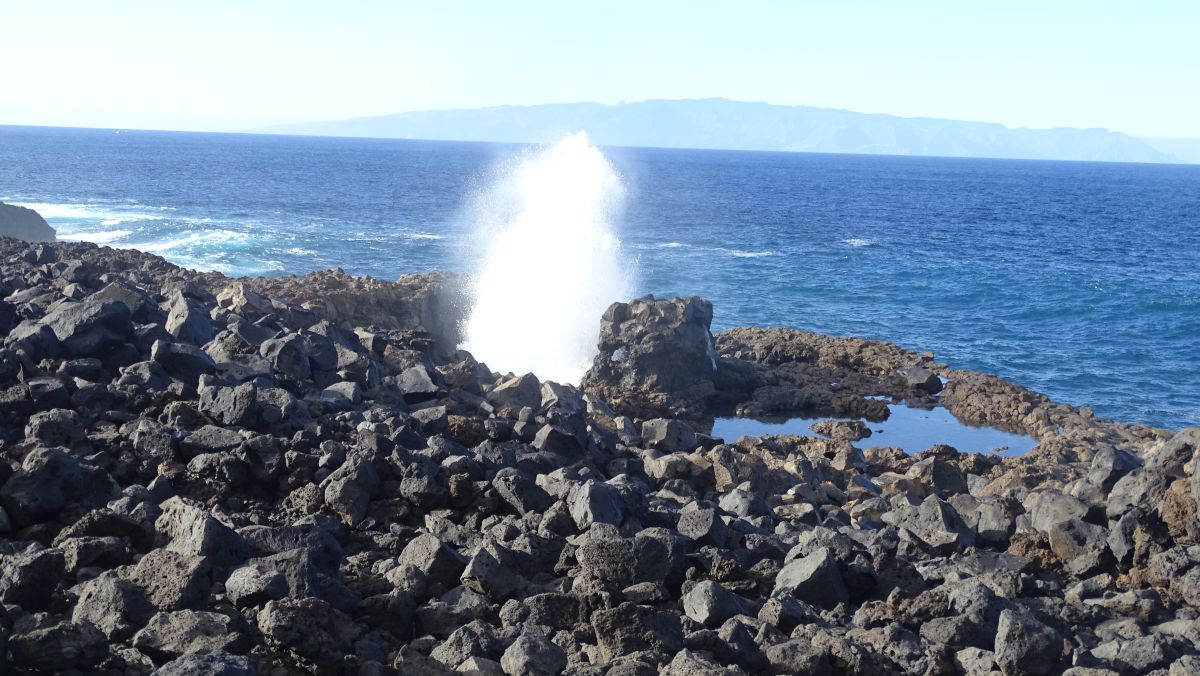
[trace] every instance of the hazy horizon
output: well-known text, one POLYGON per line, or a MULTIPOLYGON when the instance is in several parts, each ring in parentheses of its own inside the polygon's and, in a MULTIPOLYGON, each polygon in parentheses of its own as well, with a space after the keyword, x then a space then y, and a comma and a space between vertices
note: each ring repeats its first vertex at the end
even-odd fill
POLYGON ((863 1, 826 6, 764 1, 745 7, 676 2, 571 4, 535 1, 515 7, 468 1, 450 8, 367 1, 334 10, 319 2, 245 4, 218 0, 200 7, 132 0, 99 4, 67 0, 57 3, 8 3, 0 8, 0 21, 12 28, 0 44, 0 59, 13 65, 0 92, 0 124, 193 131, 236 131, 288 124, 388 115, 405 112, 569 103, 723 98, 896 116, 987 122, 1015 129, 1099 128, 1147 139, 1200 139, 1200 91, 1186 85, 1200 69, 1191 29, 1200 21, 1200 6, 1158 2, 1099 7, 1081 2, 1045 3, 1017 1, 1000 8, 932 1, 905 5, 863 1))

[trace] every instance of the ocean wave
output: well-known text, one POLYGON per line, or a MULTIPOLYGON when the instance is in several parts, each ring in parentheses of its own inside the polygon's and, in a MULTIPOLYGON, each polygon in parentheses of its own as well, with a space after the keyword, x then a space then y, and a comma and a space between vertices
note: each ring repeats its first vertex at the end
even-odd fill
POLYGON ((69 241, 88 242, 100 244, 110 243, 124 238, 130 236, 134 232, 129 230, 110 230, 106 231, 96 231, 58 232, 58 239, 69 241))
POLYGON ((687 245, 680 242, 674 241, 659 244, 658 246, 661 248, 681 248, 687 245))
POLYGON ((242 244, 250 240, 250 236, 246 233, 220 229, 192 233, 181 237, 157 241, 131 243, 130 246, 146 252, 159 254, 173 250, 200 247, 217 247, 235 244, 242 244))
POLYGON ((874 240, 863 238, 850 238, 841 240, 841 242, 855 248, 873 246, 876 244, 874 240))
POLYGON ((411 240, 428 240, 433 241, 446 239, 443 235, 424 232, 418 232, 416 233, 405 233, 404 238, 411 240))
POLYGON ((12 202, 12 204, 32 209, 48 220, 72 222, 86 222, 99 221, 100 225, 111 226, 140 221, 159 221, 167 219, 161 212, 174 211, 174 207, 160 206, 148 206, 137 204, 106 205, 101 203, 77 203, 12 202))
POLYGON ((735 249, 731 249, 720 247, 716 247, 714 251, 721 252, 736 258, 750 258, 771 257, 779 255, 776 251, 751 251, 735 249))

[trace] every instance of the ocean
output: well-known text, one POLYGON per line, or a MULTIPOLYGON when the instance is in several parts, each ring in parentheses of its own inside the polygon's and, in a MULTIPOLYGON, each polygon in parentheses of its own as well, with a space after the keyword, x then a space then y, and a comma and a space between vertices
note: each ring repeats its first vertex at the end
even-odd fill
MULTIPOLYGON (((1101 417, 1173 428, 1200 424, 1200 166, 1152 165, 624 148, 605 148, 626 189, 625 207, 616 229, 638 293, 702 295, 715 303, 714 330, 743 325, 773 325, 888 340, 905 347, 928 351, 954 367, 994 373, 1067 403, 1092 406, 1101 417)), ((184 266, 236 275, 279 275, 332 267, 383 278, 430 270, 473 271, 478 250, 469 206, 527 147, 497 144, 13 127, 0 127, 0 200, 37 208, 62 238, 151 251, 184 266)), ((553 321, 555 312, 530 297, 513 299, 530 321, 553 321)))

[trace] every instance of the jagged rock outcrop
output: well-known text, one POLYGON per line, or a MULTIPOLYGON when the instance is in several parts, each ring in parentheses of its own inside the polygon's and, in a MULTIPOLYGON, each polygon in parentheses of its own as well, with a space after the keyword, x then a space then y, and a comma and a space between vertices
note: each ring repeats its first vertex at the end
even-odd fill
POLYGON ((42 216, 32 209, 0 202, 0 237, 10 237, 29 242, 56 242, 56 232, 46 221, 42 216))
POLYGON ((608 400, 621 411, 646 417, 656 414, 700 418, 718 393, 718 357, 711 333, 712 307, 708 301, 693 296, 660 301, 651 297, 610 305, 601 319, 598 352, 581 385, 584 389, 608 400))
POLYGON ((426 330, 431 334, 438 349, 446 353, 452 352, 460 341, 459 328, 466 305, 456 277, 446 273, 405 274, 394 282, 350 275, 338 268, 293 276, 248 279, 243 284, 256 295, 286 302, 345 328, 370 327, 386 330, 426 330))

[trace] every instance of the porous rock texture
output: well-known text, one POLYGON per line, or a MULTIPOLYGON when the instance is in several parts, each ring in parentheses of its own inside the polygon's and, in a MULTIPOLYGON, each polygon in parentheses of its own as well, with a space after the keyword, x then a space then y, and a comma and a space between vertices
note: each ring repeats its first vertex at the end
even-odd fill
POLYGON ((438 347, 424 285, 357 280, 336 271, 309 276, 338 284, 304 290, 300 280, 237 280, 179 269, 154 256, 81 244, 34 244, 0 238, 0 672, 95 674, 795 674, 1190 674, 1200 665, 1199 429, 1172 432, 1104 421, 993 377, 954 370, 888 344, 775 329, 736 329, 708 339, 707 304, 697 299, 636 301, 605 316, 601 352, 639 356, 638 367, 594 368, 585 391, 526 375, 493 373, 466 353, 438 347), (887 412, 875 395, 919 405, 945 405, 961 417, 1034 435, 1038 448, 1020 459, 962 453, 940 445, 912 457, 851 433, 720 440, 705 434, 705 409, 727 407, 753 414, 798 411, 876 419, 887 412), (352 301, 358 291, 380 300, 365 317, 352 301), (702 362, 709 366, 684 376, 654 370, 702 362))

